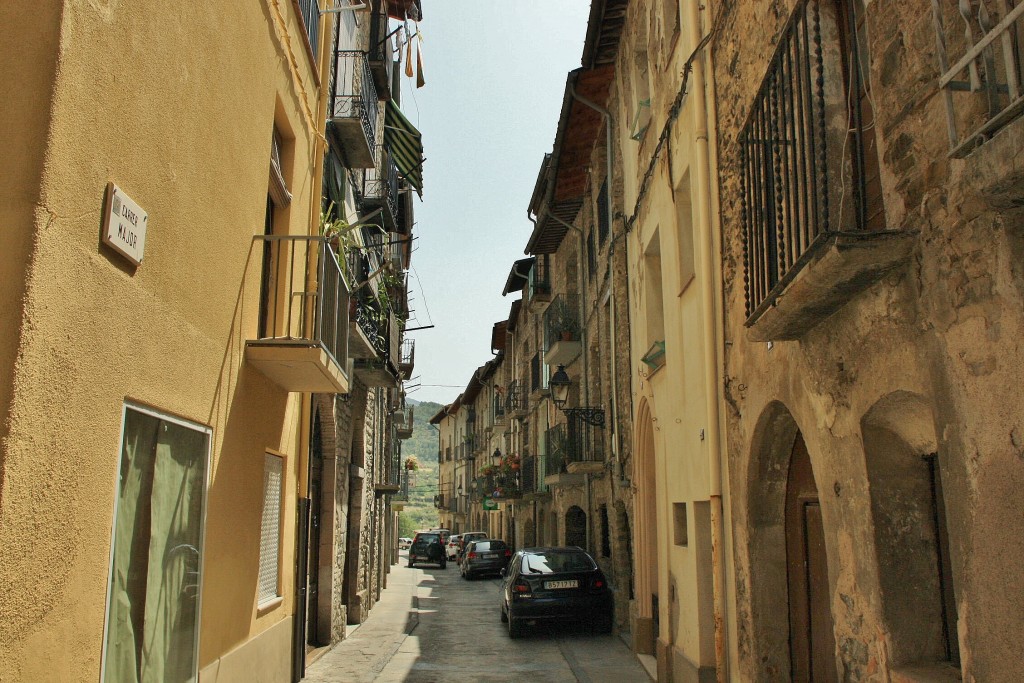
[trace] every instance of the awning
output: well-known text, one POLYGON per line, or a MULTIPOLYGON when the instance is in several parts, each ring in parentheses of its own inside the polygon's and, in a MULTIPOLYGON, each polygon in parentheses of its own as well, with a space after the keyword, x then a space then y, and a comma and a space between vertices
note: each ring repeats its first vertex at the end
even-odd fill
POLYGON ((398 170, 414 190, 422 197, 422 178, 423 150, 421 134, 406 118, 395 103, 389 99, 387 103, 385 118, 384 141, 390 148, 392 156, 398 170))

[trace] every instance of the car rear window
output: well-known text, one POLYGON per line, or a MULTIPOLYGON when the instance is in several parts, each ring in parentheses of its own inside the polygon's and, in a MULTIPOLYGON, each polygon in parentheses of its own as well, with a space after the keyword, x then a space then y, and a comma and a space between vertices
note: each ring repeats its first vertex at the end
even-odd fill
POLYGON ((417 534, 414 542, 420 542, 428 544, 439 540, 439 534, 417 534))
POLYGON ((476 541, 473 545, 473 549, 479 552, 481 552, 507 549, 507 545, 503 541, 497 540, 492 541, 488 540, 489 541, 476 541))
POLYGON ((521 570, 523 574, 544 574, 594 570, 596 566, 592 559, 585 553, 575 552, 555 552, 540 552, 530 553, 524 556, 521 570))

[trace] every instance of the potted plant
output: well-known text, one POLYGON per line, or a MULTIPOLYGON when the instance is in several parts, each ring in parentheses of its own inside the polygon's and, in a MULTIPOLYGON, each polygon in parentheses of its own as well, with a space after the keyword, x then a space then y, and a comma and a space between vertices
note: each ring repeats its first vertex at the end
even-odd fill
POLYGON ((418 470, 419 465, 418 460, 415 456, 408 456, 405 461, 405 469, 409 471, 414 471, 418 470))
POLYGON ((548 330, 552 338, 564 341, 570 341, 578 338, 579 330, 576 312, 564 296, 558 296, 547 310, 548 330))

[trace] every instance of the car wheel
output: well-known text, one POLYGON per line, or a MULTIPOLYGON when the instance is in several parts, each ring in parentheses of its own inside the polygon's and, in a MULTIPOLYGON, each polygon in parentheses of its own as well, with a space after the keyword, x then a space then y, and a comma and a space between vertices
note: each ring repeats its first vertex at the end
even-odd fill
POLYGON ((507 615, 508 631, 510 639, 515 639, 522 636, 522 627, 518 620, 509 615, 507 615))
POLYGON ((440 569, 445 570, 447 567, 447 562, 444 560, 443 559, 440 563, 440 569))
POLYGON ((413 568, 414 566, 414 562, 411 560, 410 560, 407 565, 409 568, 413 568))
POLYGON ((503 623, 507 623, 508 621, 508 616, 504 606, 503 604, 500 610, 501 622, 503 623))

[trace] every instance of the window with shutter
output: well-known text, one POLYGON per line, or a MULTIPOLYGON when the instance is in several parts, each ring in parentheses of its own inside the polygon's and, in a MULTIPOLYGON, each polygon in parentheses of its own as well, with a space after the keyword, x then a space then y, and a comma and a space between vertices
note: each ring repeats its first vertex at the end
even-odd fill
POLYGON ((281 530, 281 506, 283 475, 283 458, 267 452, 265 459, 259 569, 259 603, 262 604, 279 597, 279 565, 281 530))

